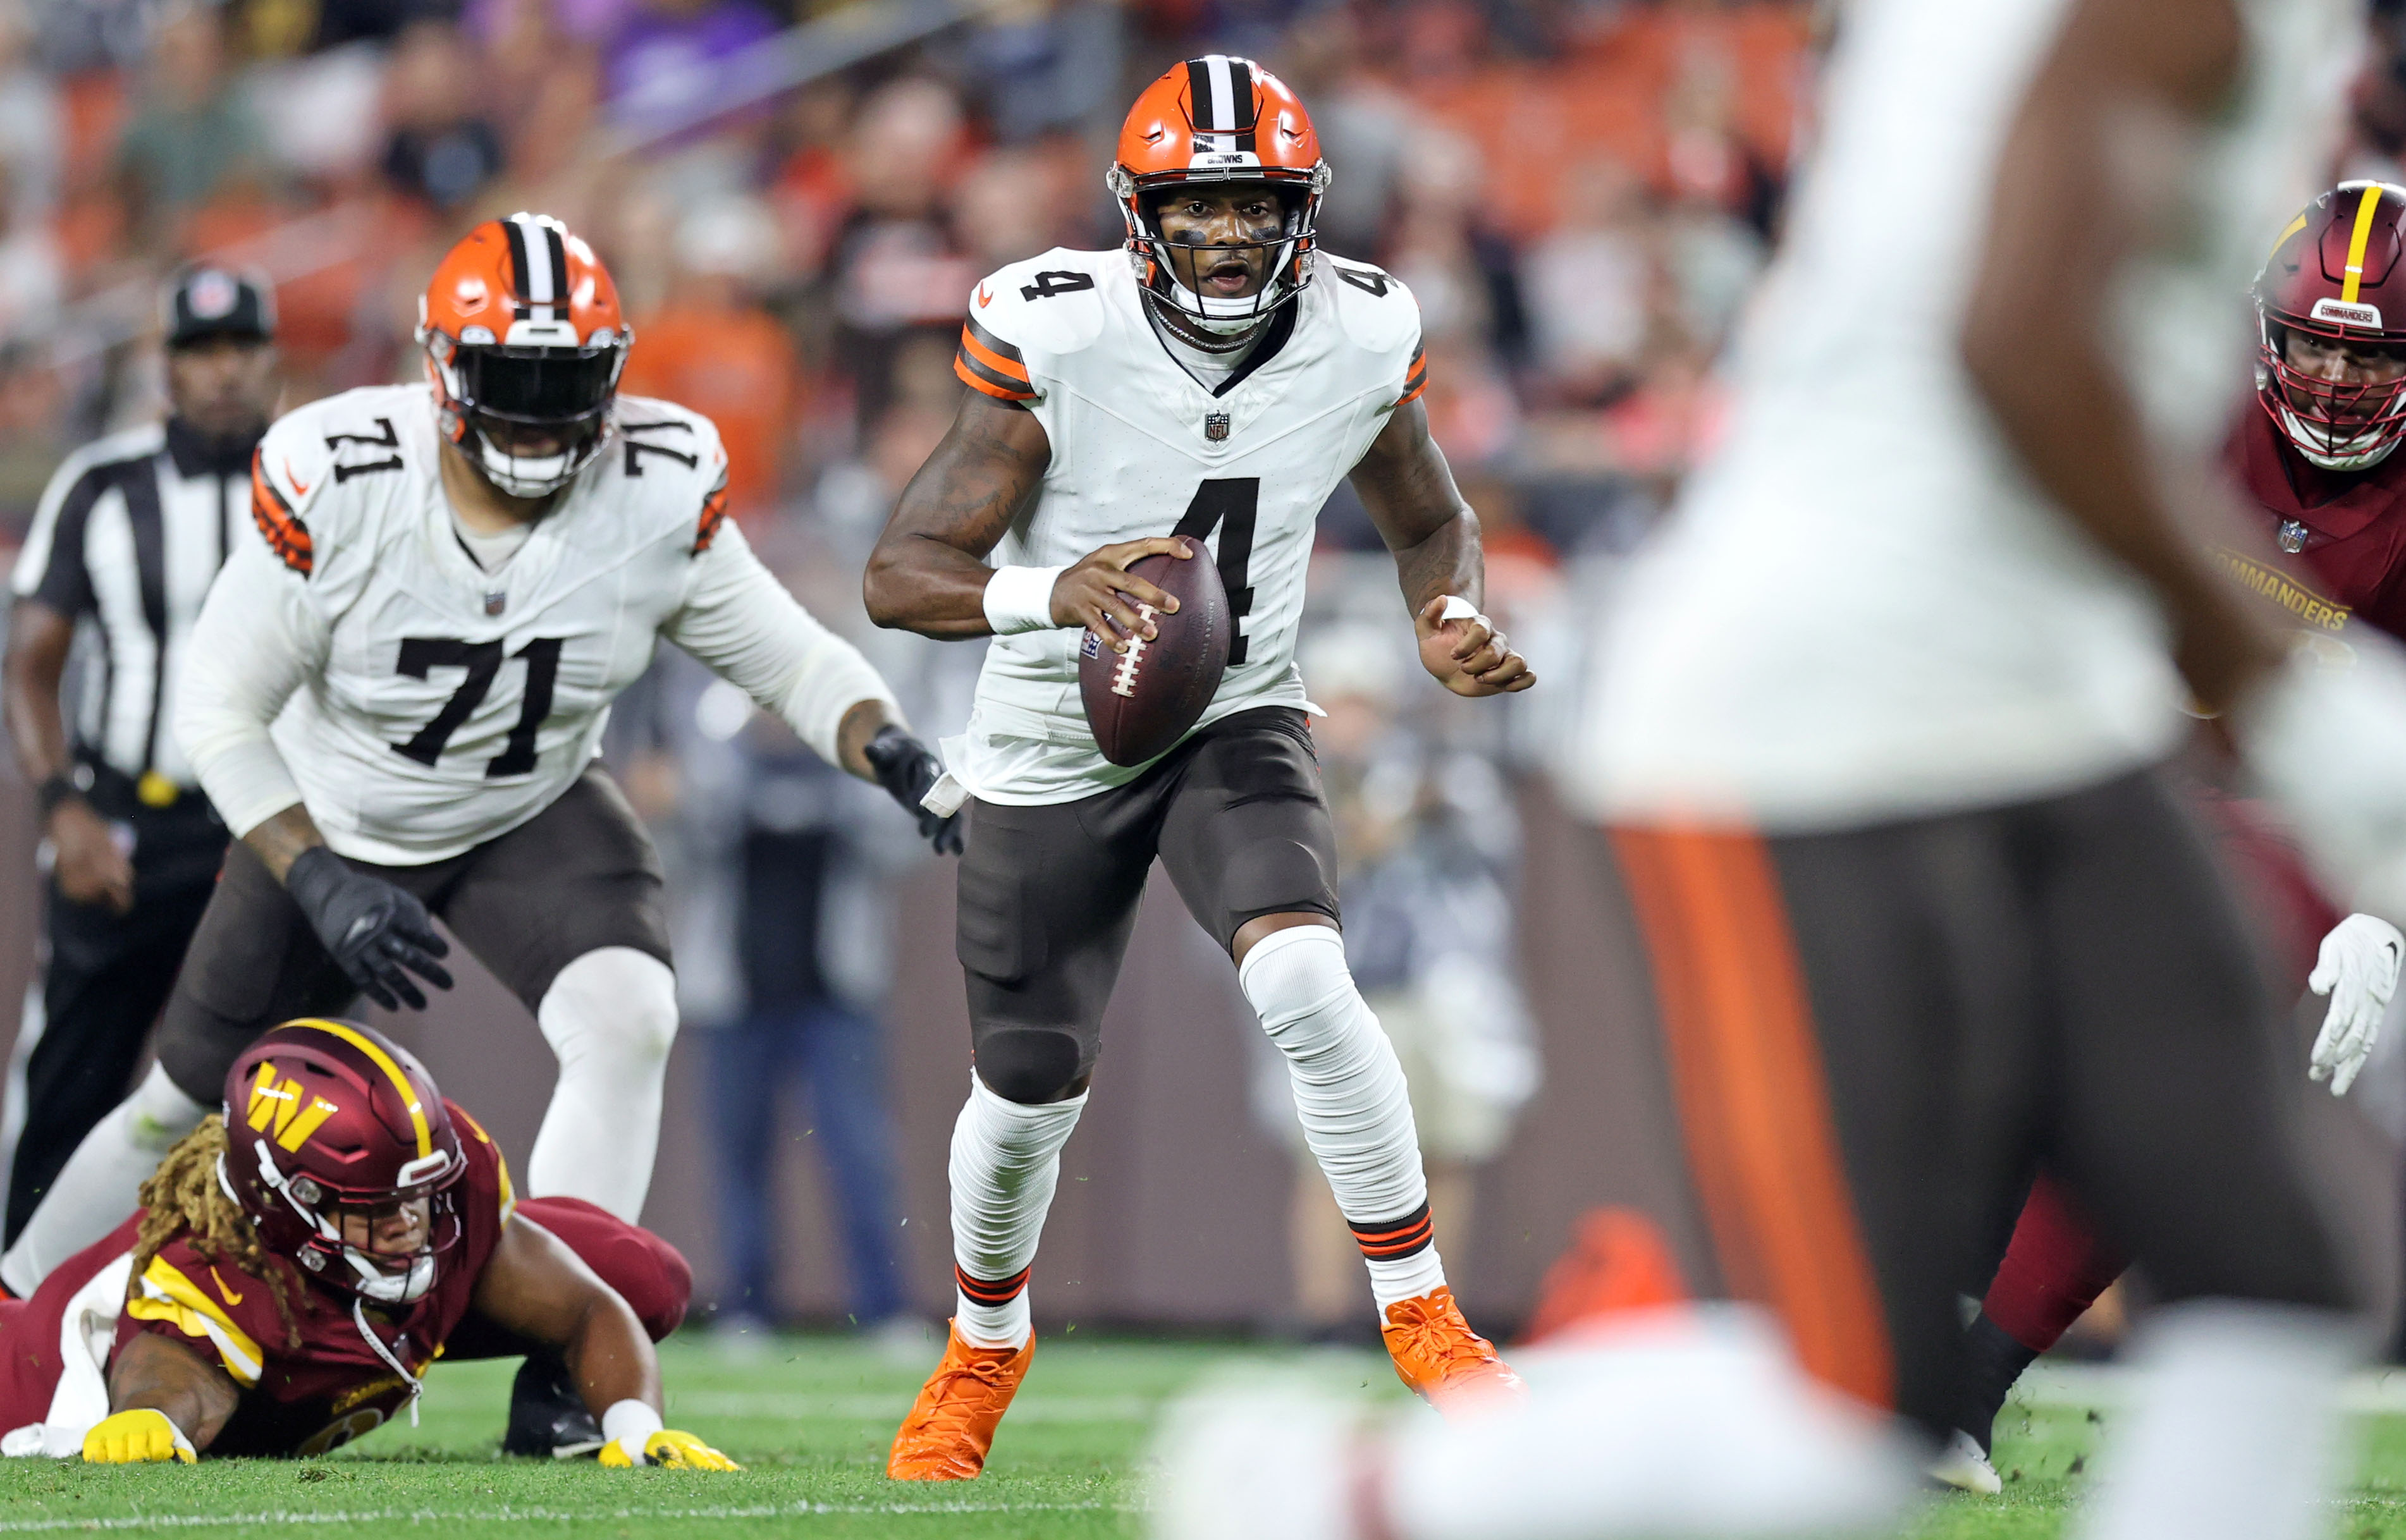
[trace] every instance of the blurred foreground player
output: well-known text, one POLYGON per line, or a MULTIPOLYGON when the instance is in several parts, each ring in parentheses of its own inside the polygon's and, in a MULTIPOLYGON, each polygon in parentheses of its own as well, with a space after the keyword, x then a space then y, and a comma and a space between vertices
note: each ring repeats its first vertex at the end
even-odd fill
POLYGON ((10 1455, 81 1456, 87 1462, 191 1462, 201 1454, 315 1456, 364 1435, 416 1401, 432 1362, 550 1349, 573 1364, 576 1388, 606 1434, 601 1462, 729 1471, 734 1463, 689 1434, 664 1429, 655 1341, 682 1319, 691 1280, 680 1257, 658 1239, 575 1199, 515 1201, 505 1163, 478 1124, 441 1095, 413 1057, 369 1027, 336 1021, 300 1020, 267 1032, 229 1070, 223 1109, 178 1144, 141 1190, 142 1210, 53 1273, 31 1300, 0 1304, 0 1449, 10 1455))
MULTIPOLYGON (((2350 901, 2393 913, 2406 881, 2406 661, 2372 638, 2344 671, 2285 651, 2210 552, 2246 538, 2212 464, 2243 377, 2244 314, 2229 304, 2296 196, 2353 59, 2355 7, 2334 0, 1868 0, 1848 8, 1826 95, 1826 132, 1776 273, 1740 354, 1741 398, 1723 450, 1622 590, 1570 792, 1601 820, 1648 945, 1690 1170, 1726 1291, 1774 1309, 1811 1374, 1937 1444, 1953 1410, 1960 1291, 1974 1287, 2031 1163, 2045 1163, 2146 1266, 2167 1300, 2137 1357, 2147 1368, 2084 1528, 2102 1540, 2286 1540, 2313 1533, 2333 1462, 2334 1392, 2389 1289, 2343 1230, 2342 1173, 2303 1137, 2300 1076, 2213 858, 2158 770, 2185 737, 2184 695, 2226 713, 2249 763, 2350 901)), ((1429 1522, 1412 1504, 1429 1451, 1287 1479, 1285 1533, 1596 1535, 1630 1533, 1618 1493, 1559 1459, 1577 1424, 1569 1397, 1540 1400, 1451 1480, 1486 1499, 1429 1522)), ((1267 1479, 1217 1500, 1240 1522, 1267 1479)), ((1712 1512, 1709 1467, 1696 1466, 1692 1512, 1712 1512)), ((1211 1504, 1198 1481, 1168 1506, 1211 1504)))
POLYGON ((204 264, 178 273, 161 295, 169 414, 165 422, 111 435, 71 455, 47 488, 13 573, 4 687, 10 742, 41 808, 50 862, 40 989, 29 995, 0 1114, 0 1159, 7 1160, 5 1243, 13 1240, 82 1137, 123 1098, 215 883, 228 837, 168 727, 173 693, 206 590, 246 526, 250 455, 272 417, 281 386, 273 288, 263 279, 204 264), (75 701, 61 696, 80 640, 75 701))
POLYGON ((1432 1240, 1426 1186, 1401 1067, 1349 973, 1337 925, 1334 839, 1293 658, 1315 518, 1348 474, 1394 555, 1424 667, 1451 691, 1478 698, 1528 687, 1534 676, 1476 610, 1484 587, 1479 525, 1428 433, 1417 304, 1391 276, 1321 253, 1313 228, 1328 173, 1305 107, 1281 81, 1248 60, 1214 55, 1176 65, 1144 91, 1125 122, 1110 180, 1127 225, 1125 249, 1051 252, 990 275, 971 294, 956 369, 972 389, 948 435, 903 494, 865 575, 871 618, 943 639, 995 635, 954 774, 974 795, 960 879, 958 953, 967 975, 975 1068, 950 1164, 958 1302, 945 1356, 895 1439, 888 1475, 915 1480, 974 1477, 1033 1350, 1026 1286, 1063 1147, 1083 1109, 1104 1015, 1149 870, 1158 855, 1195 917, 1235 959, 1242 989, 1287 1060, 1305 1135, 1366 1257, 1388 1349, 1405 1383, 1435 1400, 1519 1384, 1456 1307, 1432 1240), (1081 629, 1118 650, 1158 632, 1136 607, 1176 603, 1125 569, 1144 556, 1184 553, 1173 532, 1209 543, 1238 625, 1226 670, 1198 726, 1155 760, 1120 768, 1101 756, 1080 702, 1081 629))
MULTIPOLYGON (((2406 458, 2396 454, 2406 430, 2406 188, 2351 181, 2319 196, 2283 231, 2253 290, 2258 322, 2257 411, 2243 412, 2226 449, 2226 463, 2254 506, 2257 541, 2215 553, 2241 584, 2266 599, 2315 644, 2342 657, 2367 629, 2406 638, 2406 458)), ((2018 1376, 2062 1335, 2122 1271, 2128 1258, 2100 1236, 2066 1194, 2044 1180, 2034 1191, 1967 1335, 1964 1400, 1958 1425, 1983 1458, 1959 1446, 1946 1477, 1994 1491, 1998 1480, 1985 1462, 1996 1417, 2018 1376)), ((2406 940, 2387 919, 2356 913, 2286 961, 2330 1003, 2310 1057, 2310 1075, 2343 1096, 2371 1052, 2406 954, 2406 940)), ((2284 909, 2300 907, 2292 884, 2276 879, 2258 883, 2284 909)))
MULTIPOLYGON (((935 757, 905 730, 889 689, 855 649, 819 625, 761 566, 725 511, 726 458, 709 420, 666 402, 620 397, 616 381, 631 340, 609 274, 587 244, 550 218, 523 214, 479 224, 442 260, 421 302, 427 384, 354 389, 288 415, 262 441, 252 482, 252 525, 205 604, 176 706, 176 734, 236 841, 165 1010, 154 1072, 83 1143, 0 1266, 0 1279, 21 1297, 66 1255, 95 1239, 165 1147, 198 1123, 234 1057, 274 1021, 343 1010, 362 995, 388 1008, 425 1005, 417 979, 447 987, 434 914, 532 1011, 561 1068, 527 1172, 531 1194, 582 1196, 631 1223, 642 1212, 656 1151, 668 1053, 678 1021, 657 853, 595 753, 612 699, 645 669, 660 639, 677 643, 778 715, 819 756, 886 786, 933 835, 947 832, 915 803, 936 776, 935 757)), ((564 1370, 551 1365, 551 1394, 566 1402, 564 1370)))

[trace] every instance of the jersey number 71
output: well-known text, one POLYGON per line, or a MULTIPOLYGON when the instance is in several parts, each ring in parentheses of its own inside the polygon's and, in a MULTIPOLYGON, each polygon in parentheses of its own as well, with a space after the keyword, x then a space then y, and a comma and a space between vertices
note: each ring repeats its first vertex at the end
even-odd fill
MULTIPOLYGON (((402 639, 397 671, 411 678, 428 679, 433 668, 463 668, 464 681, 432 720, 406 742, 390 745, 398 753, 430 768, 436 763, 452 735, 485 699, 504 660, 502 642, 470 643, 457 639, 413 637, 402 639)), ((530 773, 537 767, 536 733, 550 713, 563 638, 536 638, 510 657, 527 663, 527 680, 522 708, 502 753, 487 763, 487 778, 530 773)))

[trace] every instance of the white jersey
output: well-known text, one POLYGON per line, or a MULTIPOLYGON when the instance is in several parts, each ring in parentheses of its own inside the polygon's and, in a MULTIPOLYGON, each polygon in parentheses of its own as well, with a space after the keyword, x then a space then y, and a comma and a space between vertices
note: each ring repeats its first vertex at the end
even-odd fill
MULTIPOLYGON (((1418 306, 1402 284, 1374 268, 1319 256, 1313 278, 1238 370, 1209 389, 1175 360, 1153 328, 1127 252, 1056 249, 994 273, 972 291, 958 365, 965 379, 988 394, 1023 403, 1045 428, 1052 456, 1039 492, 988 558, 995 566, 1068 566, 1103 545, 1179 532, 1201 537, 1220 567, 1237 620, 1230 664, 1198 726, 1255 707, 1307 703, 1294 655, 1316 519, 1322 506, 1422 378, 1418 306)), ((947 744, 952 770, 977 796, 998 803, 1040 804, 1081 798, 1142 773, 1102 758, 1084 715, 1078 677, 1079 628, 998 636, 989 645, 966 740, 947 744)))
MULTIPOLYGON (((1864 0, 1849 8, 1828 83, 1823 147, 1805 177, 1789 242, 1737 353, 1738 403, 1722 452, 1695 480, 1662 541, 1642 558, 1606 625, 1586 733, 1564 778, 1591 812, 1608 816, 1732 816, 1779 830, 1838 827, 2038 797, 2102 780, 2166 756, 2182 732, 2181 692, 2158 609, 2140 581, 2102 551, 2029 481, 1974 391, 1958 351, 2004 138, 2072 0, 1864 0)), ((2232 107, 2210 124, 2193 175, 2175 192, 2178 247, 2131 263, 2116 283, 2117 348, 2156 441, 2190 454, 2210 454, 2248 386, 2246 283, 2285 220, 2312 192, 2313 160, 2353 62, 2349 0, 2242 0, 2253 49, 2232 107)))
POLYGON ((338 854, 379 864, 419 865, 453 856, 531 819, 571 785, 595 756, 612 699, 645 669, 660 636, 677 643, 784 716, 820 755, 833 758, 838 722, 853 703, 892 698, 856 652, 815 623, 767 572, 724 512, 725 454, 709 419, 664 402, 621 396, 615 405, 614 438, 505 562, 488 572, 468 555, 440 485, 435 409, 423 385, 357 389, 304 407, 274 424, 261 446, 253 486, 253 536, 241 543, 203 608, 176 726, 210 797, 237 835, 298 800, 338 854))

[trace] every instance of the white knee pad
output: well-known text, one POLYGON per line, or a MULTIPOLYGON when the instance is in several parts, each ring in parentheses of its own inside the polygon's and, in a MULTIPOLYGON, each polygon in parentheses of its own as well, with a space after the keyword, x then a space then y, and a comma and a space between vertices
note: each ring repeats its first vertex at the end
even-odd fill
POLYGON ((118 1226, 136 1207, 140 1186, 165 1154, 214 1109, 192 1099, 175 1084, 156 1063, 133 1094, 94 1126, 69 1159, 0 1264, 0 1281, 20 1298, 28 1297, 51 1270, 118 1226))
POLYGON ((648 1188, 658 1144, 667 1062, 678 1025, 673 972, 658 958, 630 948, 610 947, 583 954, 561 970, 538 1004, 537 1023, 559 1059, 559 1072, 551 1102, 530 1156, 526 1183, 529 1196, 567 1195, 590 1201, 630 1223, 639 1218, 648 1188))

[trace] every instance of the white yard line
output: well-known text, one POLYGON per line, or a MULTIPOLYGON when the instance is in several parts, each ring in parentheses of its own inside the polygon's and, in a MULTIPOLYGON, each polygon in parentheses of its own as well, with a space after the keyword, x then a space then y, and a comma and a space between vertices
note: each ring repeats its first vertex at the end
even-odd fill
MULTIPOLYGON (((671 1416, 883 1421, 898 1420, 910 1409, 913 1394, 834 1396, 792 1392, 757 1392, 672 1391, 668 1396, 671 1416)), ((1015 1400, 1009 1415, 1014 1423, 1043 1422, 1061 1423, 1150 1422, 1168 1398, 1055 1396, 1015 1400)))
POLYGON ((453 1510, 391 1508, 345 1511, 277 1510, 225 1514, 160 1514, 114 1517, 0 1520, 0 1533, 16 1533, 83 1531, 127 1531, 168 1528, 316 1526, 403 1522, 413 1524, 590 1522, 617 1519, 680 1520, 797 1519, 822 1516, 944 1516, 1049 1512, 1138 1511, 1125 1504, 1093 1503, 794 1504, 715 1507, 585 1509, 518 1508, 505 1505, 492 1509, 453 1510))

